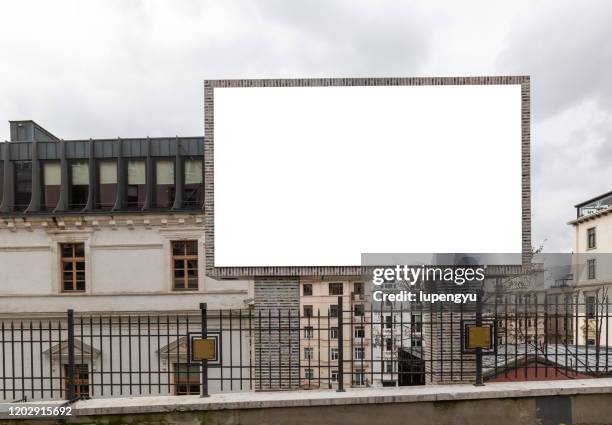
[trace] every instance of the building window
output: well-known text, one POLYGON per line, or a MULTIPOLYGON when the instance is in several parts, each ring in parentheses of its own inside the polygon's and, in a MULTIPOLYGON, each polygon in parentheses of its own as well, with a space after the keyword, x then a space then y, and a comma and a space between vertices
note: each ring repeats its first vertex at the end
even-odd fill
POLYGON ((358 304, 354 305, 354 315, 357 316, 364 316, 365 312, 365 306, 362 304, 358 304))
POLYGON ((339 359, 339 352, 338 348, 331 348, 330 351, 330 359, 335 361, 339 359))
POLYGON ((330 330, 330 339, 337 339, 338 337, 338 327, 331 327, 330 330))
POLYGON ((394 362, 389 360, 385 362, 385 372, 388 373, 394 373, 394 362))
POLYGON ((339 313, 338 305, 330 305, 329 312, 330 317, 338 317, 338 311, 339 313))
POLYGON ((313 306, 311 305, 304 305, 303 308, 303 316, 307 318, 312 317, 313 317, 313 306))
POLYGON ((313 338, 313 327, 311 326, 309 326, 304 328, 304 338, 309 339, 313 338))
POLYGON ((422 318, 421 314, 411 314, 412 332, 421 332, 422 328, 422 318))
POLYGON ((332 370, 331 373, 331 382, 333 383, 337 383, 338 381, 339 374, 337 370, 332 370))
POLYGON ((587 296, 586 299, 586 309, 587 317, 590 319, 595 317, 596 315, 596 300, 595 296, 587 296))
POLYGON ((589 228, 587 231, 587 245, 588 249, 595 249, 596 247, 596 228, 589 228))
POLYGON ((422 341, 419 339, 413 339, 415 338, 411 339, 411 347, 421 347, 422 345, 422 341))
POLYGON ((89 189, 89 165, 87 161, 75 161, 70 164, 70 192, 69 201, 70 209, 83 209, 87 204, 89 189))
POLYGON ((364 283, 362 282, 355 282, 354 285, 354 293, 356 294, 363 295, 364 293, 364 283))
POLYGON ((596 260, 594 259, 587 260, 588 279, 593 280, 591 279, 596 279, 596 260))
POLYGON ((343 283, 341 282, 332 282, 330 283, 329 284, 329 295, 342 295, 343 293, 343 283))
POLYGON ((158 208, 169 208, 173 205, 175 189, 174 180, 174 162, 171 160, 157 160, 155 170, 155 206, 158 208))
POLYGON ((314 379, 314 374, 313 369, 309 368, 307 369, 305 369, 305 379, 312 380, 314 379))
POLYGON ((126 207, 129 209, 139 209, 143 208, 146 197, 147 190, 146 189, 146 165, 144 160, 131 160, 127 162, 127 180, 126 203, 126 207))
POLYGON ((365 336, 365 330, 363 326, 356 326, 354 330, 354 334, 355 338, 364 338, 365 336))
POLYGON ((96 208, 107 210, 112 209, 115 203, 117 194, 117 163, 114 161, 100 161, 98 165, 99 186, 97 196, 96 208))
POLYGON ((192 364, 184 363, 174 363, 174 395, 195 395, 200 394, 200 365, 196 363, 192 364))
POLYGON ((80 292, 85 291, 86 287, 85 272, 85 264, 84 243, 60 243, 62 276, 62 292, 80 292))
POLYGON ((384 328, 387 329, 391 329, 392 327, 392 325, 393 319, 391 315, 386 315, 385 317, 384 328))
POLYGON ((184 177, 183 200, 183 206, 186 208, 199 208, 202 204, 203 199, 202 194, 202 184, 203 180, 202 167, 202 160, 200 159, 194 160, 190 159, 184 161, 184 177))
MULTIPOLYGON (((89 366, 86 364, 74 364, 75 370, 74 393, 75 397, 79 398, 82 397, 87 398, 89 395, 89 366)), ((69 371, 69 365, 65 363, 64 368, 64 377, 65 399, 68 400, 69 380, 68 381, 69 371)))
POLYGON ((302 289, 303 287, 303 296, 311 296, 313 295, 313 291, 312 284, 303 284, 302 289))
POLYGON ((388 351, 392 351, 393 347, 393 345, 392 338, 386 338, 385 341, 385 350, 388 351))
POLYGON ((42 210, 51 211, 56 208, 59 198, 61 183, 61 166, 59 161, 47 161, 43 163, 42 181, 41 184, 42 189, 41 193, 42 195, 41 204, 42 210))
POLYGON ((305 348, 304 349, 304 359, 307 360, 312 360, 313 358, 313 348, 309 347, 305 348))
POLYGON ((15 189, 14 196, 14 211, 23 211, 28 207, 31 200, 32 190, 32 161, 13 161, 14 171, 14 185, 15 189))
POLYGON ((172 254, 174 277, 173 290, 198 290, 198 242, 195 240, 189 240, 187 241, 172 241, 172 254))
POLYGON ((366 383, 365 371, 361 368, 356 368, 355 371, 353 384, 356 386, 364 386, 366 383))
POLYGON ((364 360, 365 358, 365 351, 363 347, 358 347, 354 348, 354 356, 355 360, 364 360))

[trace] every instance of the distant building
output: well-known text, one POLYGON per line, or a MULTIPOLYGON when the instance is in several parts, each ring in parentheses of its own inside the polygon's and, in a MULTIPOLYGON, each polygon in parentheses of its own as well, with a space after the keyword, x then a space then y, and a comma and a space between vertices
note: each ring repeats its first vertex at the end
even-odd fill
POLYGON ((576 218, 568 223, 573 227, 574 239, 573 282, 575 286, 575 297, 578 307, 575 313, 577 330, 577 344, 582 345, 607 345, 612 342, 612 328, 608 318, 608 305, 612 287, 612 191, 576 205, 576 218))
POLYGON ((338 296, 342 297, 342 304, 344 324, 343 328, 344 378, 344 386, 358 387, 372 385, 372 318, 368 311, 367 315, 364 284, 359 277, 350 278, 344 277, 336 279, 300 279, 300 327, 302 331, 300 338, 300 387, 305 388, 335 388, 338 384, 338 348, 338 296))

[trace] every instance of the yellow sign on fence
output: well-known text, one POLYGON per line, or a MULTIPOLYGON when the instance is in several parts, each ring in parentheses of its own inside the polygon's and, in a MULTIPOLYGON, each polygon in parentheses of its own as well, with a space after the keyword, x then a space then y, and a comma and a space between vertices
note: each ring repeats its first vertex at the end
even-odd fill
POLYGON ((193 339, 192 347, 193 351, 193 358, 195 361, 210 360, 215 359, 216 347, 216 339, 193 339))
POLYGON ((468 334, 468 340, 467 349, 475 349, 479 348, 488 349, 491 347, 491 328, 488 324, 483 326, 467 326, 468 334))

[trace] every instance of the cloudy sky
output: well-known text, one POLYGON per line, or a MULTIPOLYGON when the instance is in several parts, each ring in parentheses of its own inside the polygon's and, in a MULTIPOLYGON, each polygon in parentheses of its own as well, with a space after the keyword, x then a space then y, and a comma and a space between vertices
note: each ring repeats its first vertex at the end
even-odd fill
MULTIPOLYGON (((520 0, 509 2, 475 1, 306 1, 129 1, 1 1, 0 5, 0 120, 33 119, 61 138, 203 135, 203 78, 349 76, 425 76, 515 74, 532 75, 532 121, 534 245, 544 242, 546 251, 571 249, 571 232, 566 222, 574 216, 573 204, 612 189, 612 3, 604 1, 577 2, 520 0)), ((8 124, 0 126, 0 139, 9 139, 8 124)))

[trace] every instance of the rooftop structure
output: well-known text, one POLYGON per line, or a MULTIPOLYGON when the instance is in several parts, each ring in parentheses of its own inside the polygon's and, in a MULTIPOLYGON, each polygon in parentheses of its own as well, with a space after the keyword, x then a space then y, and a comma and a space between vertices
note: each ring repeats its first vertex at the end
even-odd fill
POLYGON ((201 210, 203 206, 203 174, 202 169, 204 146, 202 137, 131 138, 67 140, 60 139, 33 121, 10 121, 10 141, 0 142, 0 216, 37 214, 116 212, 147 212, 201 210))

